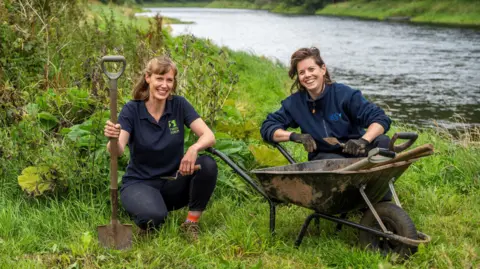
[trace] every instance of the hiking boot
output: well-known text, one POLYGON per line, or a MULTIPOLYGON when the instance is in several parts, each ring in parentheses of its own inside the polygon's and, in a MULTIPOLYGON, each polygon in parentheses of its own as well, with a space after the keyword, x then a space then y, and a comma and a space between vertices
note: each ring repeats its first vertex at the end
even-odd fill
POLYGON ((189 241, 191 242, 195 242, 198 241, 198 236, 200 228, 199 227, 198 223, 194 222, 183 222, 180 227, 180 231, 182 232, 184 237, 189 241))
POLYGON ((152 229, 144 229, 138 228, 136 231, 136 237, 139 238, 148 238, 153 235, 155 231, 152 229))

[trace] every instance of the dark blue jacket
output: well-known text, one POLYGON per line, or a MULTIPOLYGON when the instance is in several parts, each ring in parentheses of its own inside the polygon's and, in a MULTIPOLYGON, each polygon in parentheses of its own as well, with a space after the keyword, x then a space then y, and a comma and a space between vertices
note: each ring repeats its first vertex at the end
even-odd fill
POLYGON ((314 102, 306 91, 298 92, 291 95, 282 101, 282 106, 278 111, 269 114, 263 123, 260 131, 264 140, 273 142, 273 134, 278 129, 296 128, 300 127, 302 133, 309 133, 316 141, 318 150, 311 155, 316 154, 319 152, 334 152, 339 150, 339 146, 333 146, 323 141, 323 138, 330 137, 335 137, 341 142, 345 142, 349 139, 355 139, 359 138, 365 134, 365 128, 375 122, 383 126, 386 132, 388 131, 391 123, 390 117, 386 116, 383 110, 374 104, 368 101, 364 98, 359 90, 355 90, 345 85, 337 83, 326 84, 324 92, 314 102))

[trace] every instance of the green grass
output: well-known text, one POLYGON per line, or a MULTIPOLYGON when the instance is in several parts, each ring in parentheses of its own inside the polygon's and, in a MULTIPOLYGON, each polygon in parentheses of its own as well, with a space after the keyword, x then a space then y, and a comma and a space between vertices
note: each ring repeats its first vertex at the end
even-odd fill
POLYGON ((302 6, 288 6, 282 3, 277 5, 276 5, 271 11, 275 13, 288 14, 312 14, 302 6))
MULTIPOLYGON (((476 268, 479 264, 480 230, 477 225, 480 214, 480 200, 478 166, 479 150, 456 146, 432 133, 422 133, 418 144, 429 142, 436 144, 437 153, 414 164, 395 185, 403 205, 414 221, 418 229, 432 236, 432 242, 420 248, 419 252, 404 263, 395 263, 395 256, 384 257, 371 251, 365 251, 358 246, 357 231, 346 227, 341 233, 335 233, 333 223, 322 221, 320 234, 312 227, 298 250, 292 245, 304 219, 310 211, 296 206, 280 206, 277 213, 277 236, 271 237, 268 230, 268 205, 264 200, 255 198, 247 199, 231 194, 215 193, 209 208, 202 217, 200 243, 191 245, 179 234, 178 227, 185 217, 186 211, 182 210, 173 213, 164 227, 157 233, 148 238, 135 238, 133 248, 127 251, 108 250, 99 246, 96 237, 96 226, 109 223, 109 207, 101 194, 81 193, 82 198, 71 196, 55 199, 34 199, 25 197, 11 178, 4 180, 0 196, 0 257, 2 268, 64 268, 74 264, 84 268, 158 268, 310 268, 314 267, 367 268, 373 267, 440 268, 476 268)), ((122 223, 131 223, 123 213, 121 219, 122 223)), ((358 221, 359 215, 353 215, 350 219, 358 221)))
POLYGON ((227 8, 250 9, 260 9, 260 6, 253 3, 246 2, 242 1, 207 1, 203 2, 162 2, 148 3, 141 6, 146 7, 194 7, 215 8, 227 8))
POLYGON ((208 8, 224 8, 243 9, 261 9, 261 6, 257 5, 253 3, 241 1, 213 1, 206 6, 208 8))
POLYGON ((244 102, 247 109, 252 104, 262 104, 261 106, 257 106, 255 111, 248 109, 247 117, 252 118, 259 124, 264 120, 266 114, 281 107, 279 101, 287 96, 290 85, 290 80, 287 74, 287 69, 279 63, 274 64, 268 59, 261 57, 257 57, 245 52, 236 52, 231 56, 236 63, 235 70, 239 76, 238 90, 234 92, 232 98, 237 101, 244 102))
MULTIPOLYGON (((406 0, 400 0, 396 1, 388 0, 377 0, 373 1, 359 0, 353 0, 332 4, 328 4, 325 8, 317 10, 315 14, 322 15, 347 16, 367 19, 382 20, 398 17, 408 17, 411 22, 464 26, 480 26, 480 6, 476 1, 466 0, 456 0, 452 1, 444 0, 439 1, 431 0, 410 1, 406 0)), ((311 14, 311 11, 307 10, 302 6, 291 6, 285 3, 273 2, 264 2, 264 1, 252 3, 247 1, 231 1, 216 0, 209 2, 161 2, 145 4, 144 7, 191 7, 224 8, 257 9, 268 10, 275 13, 290 14, 311 14)))
MULTIPOLYGON (((310 212, 306 209, 291 205, 279 207, 277 214, 277 236, 271 237, 268 230, 268 204, 256 194, 247 199, 219 188, 214 195, 209 208, 202 217, 200 243, 191 245, 179 234, 178 227, 186 216, 186 210, 181 210, 173 213, 164 227, 157 233, 147 238, 135 238, 133 248, 127 251, 116 251, 99 247, 96 237, 96 226, 109 223, 109 210, 106 192, 102 194, 92 194, 87 191, 78 194, 55 199, 38 199, 26 198, 16 185, 13 170, 1 181, 0 200, 0 260, 3 268, 64 268, 74 265, 83 268, 246 268, 311 268, 315 267, 364 268, 378 267, 413 268, 475 268, 480 265, 480 230, 477 223, 480 218, 479 164, 480 152, 473 142, 466 147, 456 143, 443 133, 431 131, 420 133, 420 140, 415 144, 434 143, 437 153, 412 165, 396 184, 398 193, 405 209, 415 222, 417 229, 432 236, 432 242, 420 248, 419 252, 403 263, 398 263, 395 256, 384 257, 377 253, 363 250, 358 244, 358 231, 346 227, 341 233, 335 233, 335 224, 322 220, 320 234, 312 227, 300 248, 296 249, 293 244, 304 219, 310 212)), ((269 112, 278 108, 280 100, 286 96, 289 83, 284 67, 272 64, 269 60, 252 56, 247 53, 239 52, 232 54, 240 78, 239 89, 232 98, 242 105, 257 108, 249 115, 258 123, 269 112)), ((223 180, 228 180, 232 173, 222 164, 220 174, 223 180)), ((122 211, 121 223, 131 223, 122 211)), ((408 131, 407 127, 395 127, 393 131, 408 131)), ((352 215, 351 220, 358 221, 360 215, 352 215)), ((10 167, 16 167, 16 163, 10 159, 10 167)), ((296 157, 303 153, 296 148, 296 157)))
MULTIPOLYGON (((95 160, 82 161, 79 150, 60 138, 47 135, 36 125, 28 126, 24 134, 18 131, 14 139, 9 130, 16 126, 8 126, 0 130, 0 268, 331 268, 478 268, 480 264, 480 230, 477 223, 480 218, 480 150, 478 141, 469 136, 454 138, 442 130, 432 129, 420 132, 420 138, 416 145, 431 143, 435 146, 436 153, 413 164, 395 185, 402 204, 415 223, 418 230, 431 236, 432 240, 408 260, 401 262, 394 256, 384 256, 361 248, 358 243, 358 231, 347 227, 337 234, 334 223, 322 220, 319 233, 312 225, 300 248, 294 248, 293 243, 305 218, 311 211, 291 204, 280 206, 277 212, 277 234, 273 238, 268 231, 269 205, 256 193, 245 194, 228 186, 240 180, 226 165, 220 162, 219 183, 208 209, 202 217, 200 242, 192 245, 182 237, 178 228, 186 216, 186 209, 173 212, 162 229, 147 238, 135 238, 132 249, 123 251, 105 249, 98 244, 96 228, 109 222, 110 212, 108 190, 108 160, 100 156, 95 160), (63 176, 80 183, 56 198, 30 198, 23 193, 17 183, 17 177, 25 167, 40 162, 51 162, 70 169, 61 172, 63 176), (34 151, 42 154, 26 156, 34 151), (30 147, 46 148, 37 151, 30 147)), ((259 138, 258 127, 267 114, 279 108, 281 100, 288 95, 291 82, 284 66, 247 53, 226 51, 239 80, 228 102, 233 103, 253 131, 245 140, 248 145, 263 145, 259 138)), ((296 159, 305 160, 306 155, 298 144, 286 144, 296 159)), ((413 131, 397 122, 389 134, 399 131, 413 131)), ((205 42, 191 45, 191 54, 207 46, 205 42)), ((132 223, 121 209, 121 223, 132 223)), ((360 214, 352 214, 349 220, 358 221, 360 214)), ((110 8, 101 6, 94 12, 99 12, 110 8)), ((205 56, 214 62, 215 53, 205 56)), ((128 23, 130 17, 118 15, 128 23)), ((173 42, 181 48, 183 42, 173 42)), ((220 48, 208 48, 216 52, 220 48)))
POLYGON ((362 18, 383 20, 393 17, 409 17, 412 22, 443 24, 473 26, 480 26, 480 6, 474 1, 463 0, 449 1, 435 1, 431 0, 411 1, 400 0, 400 1, 379 0, 373 1, 356 0, 334 4, 329 4, 323 9, 317 11, 316 14, 324 15, 349 16, 362 18))
POLYGON ((147 29, 149 25, 148 18, 135 16, 135 13, 142 11, 137 8, 135 8, 124 6, 116 6, 112 4, 106 5, 99 2, 91 2, 87 5, 92 12, 89 12, 89 17, 94 18, 94 17, 100 20, 100 27, 102 28, 106 27, 105 22, 102 16, 109 16, 112 12, 115 18, 115 19, 125 24, 128 23, 132 23, 142 29, 147 29))
POLYGON ((251 3, 246 1, 233 1, 213 0, 215 1, 197 2, 162 2, 148 3, 141 6, 144 7, 197 7, 210 8, 243 9, 259 9, 272 10, 276 5, 267 4, 259 5, 255 3, 251 3))
MULTIPOLYGON (((118 6, 111 4, 107 5, 96 2, 89 3, 89 8, 91 12, 89 13, 91 18, 96 17, 100 22, 100 27, 102 28, 106 27, 104 18, 101 14, 109 16, 112 12, 115 17, 115 19, 125 24, 132 23, 136 26, 141 29, 148 29, 149 25, 149 17, 135 16, 136 13, 145 11, 138 7, 118 6)), ((183 21, 175 18, 163 17, 163 24, 190 24, 193 22, 183 21)), ((146 8, 150 6, 145 5, 146 8)))
POLYGON ((150 3, 146 3, 141 6, 143 7, 149 8, 162 7, 205 7, 211 2, 154 2, 150 3))

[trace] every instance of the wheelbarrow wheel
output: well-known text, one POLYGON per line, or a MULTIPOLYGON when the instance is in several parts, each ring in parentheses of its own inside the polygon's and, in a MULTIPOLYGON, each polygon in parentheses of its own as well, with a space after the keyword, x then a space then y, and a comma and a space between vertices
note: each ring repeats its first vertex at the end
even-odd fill
MULTIPOLYGON (((398 235, 412 239, 418 239, 417 231, 413 222, 407 213, 400 207, 395 204, 387 202, 383 202, 375 205, 374 207, 380 218, 388 231, 398 235)), ((379 251, 385 255, 391 252, 397 253, 402 257, 407 257, 417 251, 417 247, 412 247, 404 244, 397 241, 378 236, 365 231, 360 231, 359 236, 360 244, 364 247, 379 251)), ((380 226, 374 216, 371 210, 368 210, 364 215, 359 224, 381 230, 380 226)))

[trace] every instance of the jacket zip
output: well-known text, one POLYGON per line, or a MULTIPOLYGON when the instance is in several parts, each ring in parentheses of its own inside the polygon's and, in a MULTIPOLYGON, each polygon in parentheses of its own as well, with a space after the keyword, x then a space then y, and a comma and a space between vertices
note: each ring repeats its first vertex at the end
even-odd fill
POLYGON ((328 131, 327 133, 328 130, 324 119, 322 119, 323 121, 323 123, 326 135, 325 137, 328 137, 328 131))

